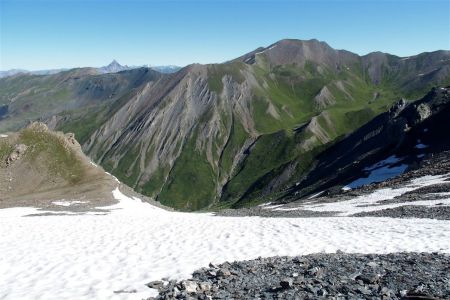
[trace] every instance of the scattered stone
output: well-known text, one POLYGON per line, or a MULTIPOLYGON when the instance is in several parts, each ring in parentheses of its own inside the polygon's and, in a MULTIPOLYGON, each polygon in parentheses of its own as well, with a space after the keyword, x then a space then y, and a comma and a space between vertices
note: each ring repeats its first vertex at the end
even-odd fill
POLYGON ((151 282, 150 282, 146 284, 149 288, 158 289, 164 285, 163 281, 153 281, 151 282))
POLYGON ((349 299, 424 300, 450 299, 450 256, 445 254, 431 253, 400 253, 380 255, 369 254, 365 255, 356 254, 335 253, 337 254, 315 254, 297 257, 283 257, 259 258, 254 260, 228 263, 217 266, 219 276, 211 277, 210 272, 215 269, 203 268, 193 273, 194 278, 177 283, 173 281, 159 289, 160 293, 156 299, 316 299, 320 298, 333 299, 349 299), (322 276, 318 277, 319 272, 322 276))
POLYGON ((122 290, 113 291, 113 293, 118 294, 122 294, 133 293, 137 293, 137 290, 133 289, 129 290, 124 289, 122 290))

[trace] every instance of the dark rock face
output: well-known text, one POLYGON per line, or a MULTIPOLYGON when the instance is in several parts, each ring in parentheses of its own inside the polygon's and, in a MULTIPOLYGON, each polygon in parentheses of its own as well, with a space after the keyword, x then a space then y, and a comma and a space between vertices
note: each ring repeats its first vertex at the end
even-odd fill
POLYGON ((284 257, 262 258, 249 261, 227 263, 217 268, 228 268, 232 275, 228 278, 211 275, 211 270, 216 268, 203 268, 193 273, 193 279, 177 283, 173 281, 160 288, 160 293, 157 299, 325 299, 446 299, 450 298, 450 256, 436 253, 401 253, 382 255, 369 255, 337 253, 335 254, 318 254, 296 257, 284 257))
POLYGON ((308 175, 297 185, 288 190, 286 200, 298 198, 305 195, 335 187, 344 185, 358 178, 366 176, 363 169, 368 166, 392 155, 399 157, 404 157, 404 162, 412 167, 420 161, 419 154, 431 154, 450 149, 450 139, 446 136, 450 128, 450 122, 448 122, 448 116, 450 112, 450 88, 435 88, 422 99, 412 103, 401 100, 397 103, 387 112, 380 115, 322 153, 318 158, 318 162, 308 175), (417 147, 418 144, 425 144, 422 149, 417 147))

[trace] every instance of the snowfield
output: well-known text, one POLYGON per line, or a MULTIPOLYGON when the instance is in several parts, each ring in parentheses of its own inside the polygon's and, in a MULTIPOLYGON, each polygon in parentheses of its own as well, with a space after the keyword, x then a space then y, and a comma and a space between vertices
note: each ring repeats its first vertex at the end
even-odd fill
POLYGON ((385 253, 403 251, 418 251, 450 253, 450 222, 427 219, 358 218, 348 217, 320 218, 296 218, 224 217, 202 214, 170 212, 142 202, 136 198, 129 198, 116 189, 113 193, 119 204, 109 207, 111 214, 61 215, 23 217, 28 214, 43 213, 33 208, 12 208, 0 210, 0 299, 140 299, 154 295, 156 291, 145 287, 146 283, 163 278, 178 279, 189 277, 193 271, 210 263, 220 263, 226 261, 243 260, 280 255, 297 255, 321 252, 334 252, 338 250, 355 253, 385 253))

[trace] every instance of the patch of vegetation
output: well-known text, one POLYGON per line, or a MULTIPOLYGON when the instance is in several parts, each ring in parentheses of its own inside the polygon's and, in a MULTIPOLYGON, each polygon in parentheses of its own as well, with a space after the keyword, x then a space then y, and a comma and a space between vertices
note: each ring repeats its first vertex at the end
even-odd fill
POLYGON ((293 137, 285 131, 279 131, 279 132, 267 135, 260 136, 246 158, 239 167, 236 175, 227 183, 221 201, 234 201, 241 198, 243 194, 247 191, 252 184, 265 174, 291 160, 295 154, 295 143, 293 137))
POLYGON ((140 168, 138 160, 139 158, 139 151, 135 148, 131 148, 122 156, 117 165, 117 168, 113 169, 113 174, 121 181, 129 186, 134 188, 139 177, 140 173, 140 168))
POLYGON ((102 123, 107 119, 105 115, 100 108, 90 108, 74 111, 67 111, 62 113, 61 115, 65 120, 55 129, 65 132, 70 132, 74 133, 77 140, 81 144, 85 143, 89 138, 94 131, 99 128, 102 123))
POLYGON ((140 187, 138 189, 140 192, 144 194, 155 198, 164 186, 166 178, 166 175, 168 171, 164 168, 159 167, 152 175, 150 179, 144 184, 140 187))
POLYGON ((193 134, 184 146, 180 156, 176 161, 160 194, 158 199, 162 204, 182 210, 187 211, 199 210, 208 207, 214 200, 216 195, 215 186, 215 175, 213 170, 206 158, 206 154, 199 151, 195 146, 196 134, 193 134))
POLYGON ((231 62, 229 63, 213 65, 208 66, 208 85, 210 90, 215 92, 220 95, 223 89, 223 85, 222 78, 226 75, 231 76, 233 80, 241 84, 245 79, 241 72, 245 65, 239 62, 231 62))
POLYGON ((231 171, 235 157, 238 153, 248 137, 248 133, 247 133, 237 117, 233 115, 231 123, 232 122, 230 131, 230 135, 228 141, 223 150, 223 152, 219 162, 220 171, 231 176, 234 174, 229 174, 231 171))
POLYGON ((14 148, 12 145, 5 141, 1 141, 0 139, 0 166, 1 166, 5 165, 6 161, 6 160, 10 154, 11 154, 14 149, 14 148))

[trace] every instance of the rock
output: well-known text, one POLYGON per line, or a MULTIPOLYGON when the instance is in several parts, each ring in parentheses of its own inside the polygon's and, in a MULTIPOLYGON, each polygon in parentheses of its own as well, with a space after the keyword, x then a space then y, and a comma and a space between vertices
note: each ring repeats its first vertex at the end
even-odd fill
POLYGON ((401 300, 439 300, 439 299, 427 294, 423 293, 408 293, 407 295, 401 298, 401 300))
POLYGON ((365 284, 374 284, 378 282, 379 282, 380 277, 376 274, 366 274, 364 275, 359 275, 354 279, 359 280, 360 280, 365 284))
POLYGON ((280 282, 280 286, 284 289, 289 289, 293 287, 293 282, 294 282, 292 278, 283 278, 280 282))
POLYGON ((222 268, 217 272, 217 276, 223 277, 227 277, 231 276, 231 272, 228 269, 222 268))
POLYGON ((26 151, 28 147, 24 144, 17 144, 14 149, 12 153, 10 153, 6 161, 6 162, 8 166, 15 161, 19 160, 23 155, 26 151))
POLYGON ((165 284, 161 281, 153 281, 146 284, 146 286, 150 287, 148 288, 158 289, 164 285, 165 284))
POLYGON ((77 148, 81 148, 81 146, 78 142, 75 137, 75 134, 73 133, 67 133, 64 135, 67 141, 71 146, 75 146, 77 148))
POLYGON ((358 290, 357 291, 362 294, 365 295, 370 295, 371 293, 369 290, 364 287, 360 287, 356 289, 358 290))
POLYGON ((209 292, 211 289, 211 284, 207 282, 202 282, 198 284, 199 290, 201 292, 209 292))
POLYGON ((126 289, 121 290, 113 291, 113 293, 118 294, 122 294, 137 293, 137 290, 136 289, 132 289, 128 290, 126 289))
POLYGON ((184 280, 186 281, 182 281, 181 284, 182 289, 186 291, 186 292, 190 294, 191 293, 195 293, 197 292, 198 284, 194 281, 188 280, 184 280))
POLYGON ((423 103, 419 104, 416 109, 419 120, 418 121, 420 122, 428 118, 432 113, 430 108, 427 104, 423 103))

